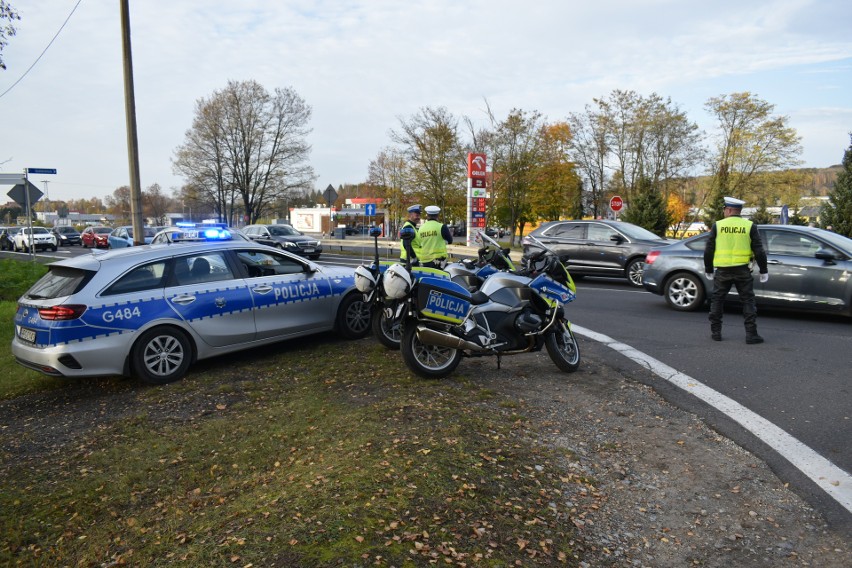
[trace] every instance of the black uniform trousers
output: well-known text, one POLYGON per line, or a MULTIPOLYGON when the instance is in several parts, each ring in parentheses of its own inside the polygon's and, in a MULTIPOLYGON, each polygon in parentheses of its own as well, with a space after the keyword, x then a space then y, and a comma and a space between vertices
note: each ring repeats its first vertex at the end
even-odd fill
POLYGON ((727 295, 732 287, 736 287, 739 298, 743 305, 743 313, 746 332, 750 335, 756 334, 756 318, 757 314, 754 291, 754 283, 751 268, 747 265, 730 267, 716 267, 714 274, 714 287, 711 299, 709 319, 711 323, 711 333, 717 333, 721 332, 724 302, 727 295))

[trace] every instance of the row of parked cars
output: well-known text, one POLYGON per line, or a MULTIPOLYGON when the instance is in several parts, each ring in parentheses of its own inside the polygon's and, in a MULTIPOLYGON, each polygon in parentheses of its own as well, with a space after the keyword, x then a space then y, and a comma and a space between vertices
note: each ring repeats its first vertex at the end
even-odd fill
MULTIPOLYGON (((545 223, 529 234, 557 252, 574 279, 590 276, 626 278, 631 285, 662 296, 672 308, 682 311, 694 311, 706 306, 714 284, 704 276, 703 253, 710 234, 703 233, 682 241, 664 239, 638 226, 623 222, 600 220, 574 220, 545 223)), ((797 310, 823 312, 852 316, 852 239, 827 230, 812 227, 789 225, 758 225, 758 230, 768 257, 769 279, 766 283, 755 282, 754 288, 758 306, 786 308, 797 310)), ((534 247, 532 239, 525 237, 522 241, 525 256, 534 247)), ((730 296, 735 302, 737 294, 733 290, 730 296)))

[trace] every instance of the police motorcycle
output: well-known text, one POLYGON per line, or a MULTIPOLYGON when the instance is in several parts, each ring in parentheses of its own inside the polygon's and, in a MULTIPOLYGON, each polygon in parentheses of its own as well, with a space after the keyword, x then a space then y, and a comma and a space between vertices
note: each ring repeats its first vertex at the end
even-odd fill
MULTIPOLYGON (((384 290, 383 277, 388 268, 397 263, 379 260, 378 238, 381 234, 381 228, 372 228, 369 235, 374 237, 374 246, 375 256, 372 264, 357 267, 355 273, 356 288, 364 294, 365 301, 371 306, 371 323, 373 334, 388 349, 399 349, 402 334, 401 327, 404 305, 402 300, 389 297, 384 290)), ((509 257, 508 249, 501 248, 497 242, 481 233, 482 238, 478 240, 484 245, 478 251, 478 259, 468 259, 444 265, 443 270, 416 266, 409 266, 405 268, 414 280, 426 276, 437 278, 447 278, 465 287, 472 292, 479 288, 487 277, 500 270, 515 270, 515 266, 509 257)), ((403 246, 413 238, 410 228, 403 228, 400 233, 402 238, 403 246)), ((412 257, 409 250, 408 258, 412 257)))
POLYGON ((405 363, 414 373, 427 378, 442 378, 453 372, 464 357, 497 356, 498 370, 503 356, 539 351, 544 347, 557 367, 564 372, 574 372, 579 368, 580 358, 579 346, 566 316, 564 306, 575 299, 576 286, 556 253, 535 239, 536 250, 530 257, 528 270, 523 273, 497 272, 486 278, 479 289, 473 292, 451 280, 427 277, 412 281, 404 270, 392 265, 386 272, 384 286, 386 295, 406 302, 400 349, 405 363))
MULTIPOLYGON (((381 229, 377 227, 370 228, 369 235, 374 238, 374 247, 375 255, 372 264, 358 266, 355 271, 355 287, 364 294, 364 299, 370 308, 372 333, 381 344, 390 349, 398 350, 402 335, 401 328, 401 323, 403 311, 403 302, 386 294, 384 287, 384 275, 389 268, 395 265, 403 266, 391 261, 380 261, 379 253, 378 238, 381 234, 381 229)), ((425 276, 448 279, 449 274, 439 269, 415 266, 411 266, 407 269, 411 275, 409 280, 425 276)), ((414 236, 414 228, 406 227, 399 232, 406 235, 409 243, 414 236)), ((409 259, 411 254, 409 250, 409 259)))

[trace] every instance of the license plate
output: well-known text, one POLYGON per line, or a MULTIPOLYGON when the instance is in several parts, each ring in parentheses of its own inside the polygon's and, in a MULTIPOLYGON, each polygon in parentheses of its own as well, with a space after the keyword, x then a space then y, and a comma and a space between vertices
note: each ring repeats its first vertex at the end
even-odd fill
POLYGON ((304 251, 302 252, 309 253, 313 253, 315 249, 313 248, 306 248, 302 250, 304 251))
POLYGON ((27 342, 31 343, 35 343, 36 339, 36 331, 26 328, 21 327, 19 330, 19 338, 27 342))

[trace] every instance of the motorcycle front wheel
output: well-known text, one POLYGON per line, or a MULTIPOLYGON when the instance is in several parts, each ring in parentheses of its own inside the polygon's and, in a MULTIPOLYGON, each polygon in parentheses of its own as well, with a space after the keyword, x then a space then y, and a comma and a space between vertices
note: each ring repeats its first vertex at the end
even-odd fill
POLYGON ((395 307, 396 301, 386 307, 384 307, 380 304, 374 308, 371 322, 373 334, 380 343, 389 349, 395 350, 399 350, 402 334, 401 327, 401 323, 388 316, 388 310, 395 311, 395 307))
POLYGON ((403 327, 402 337, 400 348, 404 361, 410 370, 423 378, 444 378, 453 372, 460 362, 462 355, 460 351, 456 349, 426 344, 421 343, 417 336, 416 329, 416 321, 409 321, 403 327))
POLYGON ((567 322, 562 321, 558 323, 553 332, 549 333, 545 336, 545 343, 546 349, 550 357, 559 369, 565 372, 574 372, 579 368, 580 360, 580 353, 579 346, 576 339, 567 322))

